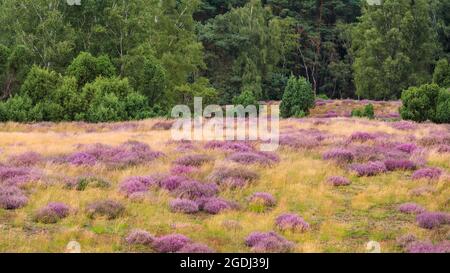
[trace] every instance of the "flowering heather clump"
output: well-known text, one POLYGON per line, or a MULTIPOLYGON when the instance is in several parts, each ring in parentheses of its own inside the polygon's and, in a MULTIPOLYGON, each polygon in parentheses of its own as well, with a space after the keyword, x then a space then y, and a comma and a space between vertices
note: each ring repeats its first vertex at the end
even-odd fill
POLYGON ((281 215, 276 218, 275 223, 276 227, 283 231, 287 230, 303 232, 309 229, 309 224, 302 218, 299 215, 290 213, 286 213, 281 215))
POLYGON ((8 160, 12 165, 19 166, 31 166, 35 165, 39 163, 43 160, 43 158, 39 153, 33 152, 27 152, 22 154, 10 156, 8 160))
POLYGON ((181 184, 187 180, 187 178, 183 176, 172 176, 174 175, 166 177, 160 181, 160 187, 161 187, 167 190, 172 191, 179 187, 181 184))
POLYGON ((28 200, 28 199, 24 194, 21 189, 20 189, 15 186, 1 185, 0 183, 0 208, 4 209, 9 210, 17 209, 23 207, 27 204, 28 200))
POLYGON ((176 252, 179 253, 214 253, 215 251, 211 249, 211 248, 204 244, 196 243, 190 243, 192 244, 187 244, 178 251, 176 252))
POLYGON ((290 252, 294 248, 294 244, 283 237, 274 232, 269 232, 265 233, 261 232, 253 232, 246 238, 245 243, 248 247, 251 247, 252 251, 258 253, 283 253, 290 252))
POLYGON ((204 198, 197 200, 198 205, 199 203, 199 208, 207 213, 212 214, 217 214, 225 210, 231 209, 235 206, 232 203, 226 200, 219 198, 213 197, 211 198, 204 198))
POLYGON ((49 203, 48 205, 38 210, 35 215, 34 218, 35 221, 47 224, 50 224, 55 223, 64 218, 68 216, 70 212, 70 207, 63 203, 49 203))
POLYGON ((354 171, 359 176, 374 176, 379 174, 384 173, 388 170, 383 162, 375 161, 376 162, 371 162, 364 164, 354 164, 350 166, 350 170, 354 171))
POLYGON ((436 168, 424 168, 419 170, 418 170, 413 173, 412 178, 414 180, 426 179, 431 180, 435 180, 439 179, 442 174, 442 172, 440 169, 436 168))
POLYGON ((421 144, 426 146, 441 145, 449 145, 450 143, 450 133, 449 133, 445 131, 435 131, 437 132, 433 132, 429 135, 421 139, 420 142, 421 144))
POLYGON ((275 154, 266 152, 238 152, 229 156, 228 159, 234 162, 240 163, 243 164, 256 164, 254 163, 265 165, 270 165, 279 161, 279 157, 275 154))
POLYGON ((292 148, 299 149, 311 149, 316 147, 320 145, 320 141, 313 137, 309 136, 301 136, 289 135, 285 134, 287 135, 281 135, 279 141, 280 145, 283 146, 288 146, 292 148))
POLYGON ((194 200, 201 198, 205 198, 212 197, 218 193, 218 189, 216 184, 212 183, 202 183, 197 181, 189 180, 181 183, 181 185, 174 191, 175 195, 179 198, 183 198, 187 199, 194 200))
POLYGON ((253 194, 252 194, 249 199, 249 203, 258 204, 260 204, 266 207, 272 207, 276 205, 276 200, 274 196, 272 194, 263 192, 257 192, 253 194))
POLYGON ((398 130, 405 130, 403 131, 411 130, 415 130, 417 128, 417 124, 413 122, 407 121, 398 121, 400 122, 396 122, 390 123, 391 127, 398 130))
POLYGON ((327 151, 323 155, 323 159, 326 160, 333 160, 340 164, 349 163, 354 160, 355 155, 352 151, 344 149, 338 148, 327 151))
POLYGON ((351 181, 348 179, 344 177, 338 176, 332 176, 327 179, 327 183, 329 183, 329 184, 337 187, 342 186, 346 186, 351 184, 351 181))
POLYGON ((209 175, 208 179, 213 182, 219 185, 229 185, 230 183, 234 185, 238 184, 245 184, 248 182, 258 179, 259 175, 257 173, 250 170, 238 167, 222 167, 224 168, 219 168, 215 170, 209 175))
POLYGON ((253 151, 253 148, 249 143, 237 141, 211 141, 207 143, 203 146, 207 149, 218 149, 226 151, 244 152, 248 152, 253 151))
POLYGON ((138 192, 146 192, 149 188, 150 186, 154 184, 154 180, 150 177, 131 177, 126 179, 122 182, 121 183, 119 187, 121 192, 128 196, 138 192))
POLYGON ((3 182, 3 184, 18 186, 20 186, 25 183, 39 180, 41 177, 41 173, 33 169, 25 167, 18 167, 0 166, 0 182, 3 182))
POLYGON ((177 165, 176 165, 171 168, 170 173, 173 175, 187 175, 192 173, 198 171, 198 168, 189 166, 177 165))
POLYGON ((195 213, 199 211, 199 207, 197 203, 193 201, 186 199, 175 199, 170 202, 170 208, 172 212, 176 212, 180 213, 191 214, 195 213))
POLYGON ((450 222, 450 215, 446 213, 440 212, 426 212, 419 214, 416 218, 416 220, 418 224, 421 228, 430 229, 438 228, 442 225, 449 224, 450 222))
POLYGON ((82 165, 92 166, 96 164, 97 163, 97 159, 92 155, 88 153, 84 152, 76 152, 68 157, 67 160, 70 164, 79 166, 82 165))
POLYGON ((144 230, 140 230, 136 229, 136 230, 131 231, 125 239, 126 243, 130 245, 138 245, 149 246, 153 243, 155 239, 151 234, 144 230))
POLYGON ((104 200, 102 201, 97 201, 90 204, 88 206, 86 210, 88 215, 90 218, 94 218, 99 216, 101 217, 105 217, 110 220, 114 219, 122 215, 125 211, 125 207, 120 203, 116 201, 110 200, 104 200))
POLYGON ((417 168, 415 163, 409 160, 405 160, 399 159, 401 160, 390 159, 392 160, 388 160, 384 161, 384 163, 388 171, 405 170, 414 170, 417 168))
POLYGON ((437 149, 438 153, 450 153, 450 145, 443 145, 439 146, 438 151, 437 149))
POLYGON ((183 235, 177 234, 171 234, 169 235, 163 236, 158 238, 154 240, 153 246, 157 252, 162 253, 174 253, 181 250, 182 248, 191 243, 191 240, 187 237, 183 235))
POLYGON ((409 253, 450 253, 450 241, 445 241, 435 245, 430 242, 425 242, 415 241, 417 242, 412 242, 406 246, 406 251, 409 253))
POLYGON ((370 140, 374 140, 378 137, 374 134, 373 134, 365 132, 354 132, 349 138, 349 142, 359 141, 360 142, 365 142, 370 140))
POLYGON ((409 154, 413 153, 414 151, 418 149, 417 145, 413 143, 401 143, 403 144, 398 144, 396 147, 396 149, 409 154))
POLYGON ((189 155, 181 157, 174 161, 174 164, 184 166, 199 167, 208 162, 212 161, 212 159, 211 157, 207 155, 202 155, 198 154, 196 155, 189 155))
POLYGON ((408 214, 419 214, 425 212, 425 209, 421 206, 417 204, 413 203, 406 203, 399 206, 398 209, 400 212, 408 214))

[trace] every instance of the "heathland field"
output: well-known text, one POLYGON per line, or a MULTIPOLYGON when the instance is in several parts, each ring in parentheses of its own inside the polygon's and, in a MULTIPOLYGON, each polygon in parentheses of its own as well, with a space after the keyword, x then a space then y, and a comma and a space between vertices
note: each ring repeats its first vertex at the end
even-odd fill
MULTIPOLYGON (((0 125, 0 252, 65 252, 69 241, 78 241, 83 252, 365 252, 368 241, 380 242, 382 252, 444 252, 449 250, 450 130, 448 125, 422 124, 391 120, 373 120, 342 117, 303 118, 280 121, 280 148, 275 152, 259 152, 257 142, 171 142, 170 121, 158 120, 104 124, 70 123, 4 124, 0 125)), ((328 101, 320 107, 331 107, 323 111, 318 108, 312 111, 345 113, 342 101, 328 101)), ((390 110, 376 108, 377 112, 389 114, 390 110)))

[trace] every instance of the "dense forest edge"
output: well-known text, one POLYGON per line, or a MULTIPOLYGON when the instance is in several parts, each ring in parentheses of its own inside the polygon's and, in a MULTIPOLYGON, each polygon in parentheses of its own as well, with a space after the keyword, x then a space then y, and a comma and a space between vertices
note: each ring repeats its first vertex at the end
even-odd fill
MULTIPOLYGON (((130 120, 168 116, 172 107, 178 104, 193 105, 193 97, 202 97, 205 104, 255 104, 259 101, 282 100, 280 111, 283 117, 306 116, 314 105, 315 98, 340 99, 402 100, 401 116, 405 119, 450 123, 450 2, 446 0, 384 0, 381 5, 371 5, 363 0, 306 0, 300 1, 278 0, 144 0, 124 1, 110 0, 100 1, 82 0, 78 6, 69 1, 51 0, 0 0, 0 121, 34 122, 45 121, 77 121, 100 122, 130 120)), ((369 105, 368 109, 355 110, 354 116, 374 116, 369 105)))

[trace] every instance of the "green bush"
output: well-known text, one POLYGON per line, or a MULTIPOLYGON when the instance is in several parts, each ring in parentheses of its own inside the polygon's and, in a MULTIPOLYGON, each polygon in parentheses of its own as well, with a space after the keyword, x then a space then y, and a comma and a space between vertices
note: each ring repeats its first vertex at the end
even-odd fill
POLYGON ((118 96, 113 93, 108 93, 104 94, 99 92, 93 99, 90 104, 85 117, 87 121, 95 123, 102 122, 107 122, 125 120, 127 116, 125 108, 125 104, 120 100, 119 100, 118 96))
POLYGON ((152 111, 148 105, 148 101, 147 97, 143 95, 136 92, 131 92, 133 93, 128 94, 126 98, 125 99, 125 110, 127 114, 127 119, 134 120, 149 118, 153 116, 153 115, 152 111))
POLYGON ((440 90, 439 86, 436 84, 427 84, 417 87, 412 87, 406 90, 402 94, 402 99, 403 105, 400 110, 400 113, 403 119, 409 120, 413 120, 418 122, 422 122, 428 120, 436 120, 436 114, 437 102, 440 90))
POLYGON ((442 59, 437 62, 436 67, 434 71, 433 78, 433 82, 441 87, 448 88, 450 88, 450 65, 447 59, 442 59))
POLYGON ((310 83, 306 79, 302 77, 298 78, 291 76, 287 84, 280 107, 280 113, 283 118, 295 117, 309 115, 309 110, 314 106, 315 100, 314 94, 310 83))
POLYGON ((439 93, 439 95, 437 101, 436 115, 434 121, 438 123, 450 123, 450 89, 441 89, 439 93))
POLYGON ((43 100, 51 99, 50 98, 52 94, 58 87, 61 81, 61 76, 55 72, 47 69, 41 68, 37 66, 33 66, 30 71, 27 75, 23 84, 20 90, 21 95, 28 96, 31 100, 33 104, 35 104, 43 100))
POLYGON ((233 104, 236 105, 241 105, 245 107, 252 105, 258 106, 258 102, 252 91, 248 90, 244 90, 240 95, 233 98, 233 104))
POLYGON ((96 78, 100 76, 105 77, 112 77, 116 75, 116 70, 114 66, 111 62, 108 56, 104 56, 94 57, 90 53, 86 52, 81 52, 72 62, 66 69, 66 75, 75 77, 79 86, 81 87, 88 83, 93 82, 96 78))
POLYGON ((366 106, 352 110, 352 114, 351 112, 352 117, 365 117, 370 119, 374 119, 375 115, 374 111, 374 107, 373 104, 367 104, 366 106))
POLYGON ((5 102, 0 103, 0 121, 7 121, 26 122, 30 121, 29 118, 29 113, 32 108, 32 100, 28 96, 24 96, 16 95, 11 98, 5 102))
POLYGON ((325 94, 319 94, 315 97, 317 98, 325 100, 329 100, 329 97, 325 94))
POLYGON ((51 97, 52 102, 58 103, 64 109, 64 113, 62 117, 62 120, 70 121, 75 119, 75 116, 80 113, 86 108, 87 102, 83 100, 83 97, 79 94, 78 88, 77 81, 75 77, 64 77, 60 86, 54 92, 51 97))

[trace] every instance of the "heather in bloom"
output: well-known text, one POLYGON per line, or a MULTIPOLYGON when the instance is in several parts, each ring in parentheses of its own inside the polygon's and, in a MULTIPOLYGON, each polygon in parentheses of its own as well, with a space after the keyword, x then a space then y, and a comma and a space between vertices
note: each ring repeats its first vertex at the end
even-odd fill
POLYGON ((373 134, 365 132, 354 132, 349 138, 349 142, 360 141, 358 142, 363 142, 371 140, 374 140, 378 137, 374 134, 373 134))
POLYGON ((28 199, 23 192, 23 191, 15 186, 8 185, 4 185, 0 184, 0 208, 8 210, 11 210, 18 209, 25 206, 27 204, 28 200, 28 199))
POLYGON ((10 156, 8 160, 12 165, 19 166, 32 166, 37 164, 43 161, 43 157, 38 153, 34 152, 27 152, 22 154, 10 156))
POLYGON ((286 213, 277 217, 275 221, 275 224, 277 228, 284 231, 287 230, 303 232, 309 229, 309 224, 302 218, 299 215, 291 213, 286 213))
POLYGON ((171 176, 166 177, 160 181, 160 187, 161 187, 167 190, 172 191, 178 188, 181 184, 187 180, 187 178, 183 176, 175 176, 171 175, 171 176))
POLYGON ((283 237, 274 232, 253 232, 245 239, 245 244, 250 247, 253 252, 260 253, 283 253, 290 252, 294 248, 294 244, 283 237))
POLYGON ((151 246, 155 239, 151 234, 144 230, 141 230, 137 229, 130 232, 125 239, 126 243, 130 245, 136 245, 151 246))
POLYGON ((413 203, 406 203, 399 206, 398 209, 400 212, 408 214, 419 214, 425 212, 425 209, 421 206, 417 204, 413 203))
POLYGON ((438 228, 443 225, 449 224, 450 222, 450 216, 448 213, 438 212, 426 212, 419 214, 416 218, 416 220, 418 224, 421 228, 430 229, 438 228))
POLYGON ((323 155, 323 159, 326 160, 331 160, 335 161, 340 164, 342 164, 349 163, 353 161, 355 156, 353 152, 349 150, 338 148, 327 151, 323 155))
POLYGON ((450 145, 443 145, 439 146, 438 151, 437 149, 438 153, 450 153, 450 145))
POLYGON ((196 155, 187 155, 177 159, 177 160, 174 161, 174 164, 183 166, 198 167, 199 167, 208 162, 212 161, 212 159, 211 157, 207 155, 202 155, 198 154, 196 155))
POLYGON ((18 167, 0 166, 0 183, 6 184, 7 185, 20 186, 28 182, 35 181, 39 180, 41 177, 41 173, 33 169, 25 167, 18 167))
POLYGON ((194 200, 201 198, 205 198, 212 197, 218 193, 218 188, 216 184, 212 183, 203 183, 196 181, 192 180, 188 180, 182 182, 179 187, 174 190, 174 194, 178 197, 187 199, 194 200))
POLYGON ((354 164, 349 168, 353 171, 359 176, 374 176, 379 174, 384 173, 388 170, 383 162, 375 161, 377 162, 370 162, 363 164, 354 164))
POLYGON ((179 175, 188 175, 197 171, 198 171, 198 168, 190 166, 178 165, 176 165, 172 167, 170 171, 170 174, 178 176, 179 175))
POLYGON ((121 192, 125 194, 127 196, 129 196, 135 193, 141 192, 145 192, 148 190, 150 186, 154 184, 154 180, 150 177, 131 177, 126 179, 119 185, 119 187, 121 192))
POLYGON ((214 253, 215 251, 206 245, 205 244, 195 243, 190 243, 192 244, 187 244, 178 251, 176 252, 179 253, 214 253))
POLYGON ((413 173, 412 178, 414 180, 426 179, 431 180, 435 180, 439 179, 442 174, 442 172, 440 169, 436 168, 424 168, 418 170, 413 173))
POLYGON ((406 131, 411 130, 415 130, 417 128, 417 124, 413 122, 407 121, 398 121, 400 122, 396 122, 390 123, 393 128, 398 130, 402 130, 406 131))
POLYGON ((195 213, 199 211, 199 207, 197 203, 188 199, 175 199, 170 202, 170 208, 172 212, 176 212, 181 213, 191 214, 195 213))
POLYGON ((160 253, 174 253, 180 251, 182 248, 191 243, 191 240, 187 237, 183 235, 179 234, 171 234, 169 235, 163 236, 158 238, 154 240, 153 246, 156 251, 160 253))
POLYGON ((232 154, 227 158, 232 161, 243 164, 255 164, 270 165, 274 163, 279 162, 279 158, 276 154, 272 153, 264 152, 238 152, 233 154, 232 154))
POLYGON ((287 146, 296 149, 311 149, 316 147, 320 145, 320 140, 319 140, 315 137, 308 135, 291 135, 285 134, 280 136, 279 142, 281 146, 287 146))
POLYGON ((416 241, 417 242, 412 242, 406 246, 406 251, 409 253, 450 253, 450 241, 446 241, 436 244, 434 244, 430 242, 426 242, 416 241))
POLYGON ((237 179, 239 183, 246 182, 250 182, 255 180, 259 178, 259 176, 257 173, 247 169, 238 167, 224 167, 222 168, 218 168, 213 171, 208 177, 209 180, 220 185, 227 184, 231 181, 236 182, 237 179))
POLYGON ((97 201, 89 204, 86 209, 87 213, 90 218, 101 217, 105 217, 110 220, 117 218, 122 215, 125 211, 125 207, 120 203, 116 201, 112 200, 103 200, 101 201, 97 201))
POLYGON ((37 222, 45 223, 46 224, 50 224, 55 223, 64 218, 68 216, 70 212, 70 207, 63 203, 49 203, 48 205, 40 209, 35 213, 34 220, 37 222))
POLYGON ((211 141, 207 143, 203 146, 207 149, 218 149, 226 151, 244 152, 248 152, 253 151, 253 148, 249 143, 236 141, 211 141))
POLYGON ((85 165, 92 166, 96 164, 97 163, 97 159, 92 155, 88 153, 84 152, 78 152, 68 156, 67 160, 70 164, 79 166, 81 165, 85 165))
POLYGON ((384 161, 385 166, 388 171, 405 170, 415 170, 416 168, 416 164, 410 160, 398 159, 400 160, 393 159, 388 160, 384 161))
POLYGON ((351 184, 351 181, 347 178, 339 176, 332 176, 327 179, 327 183, 334 186, 338 187, 341 186, 346 186, 351 184))
POLYGON ((411 154, 416 150, 418 149, 417 145, 413 143, 401 143, 403 144, 398 144, 396 147, 397 150, 410 154, 411 154))
POLYGON ((255 205, 260 205, 264 207, 272 207, 276 205, 276 200, 274 196, 272 194, 263 192, 257 192, 253 194, 252 194, 249 199, 249 203, 255 205))
POLYGON ((199 208, 207 213, 212 214, 217 214, 225 210, 231 209, 235 206, 234 205, 228 201, 220 198, 213 197, 211 198, 204 198, 197 200, 198 205, 199 203, 199 208))

